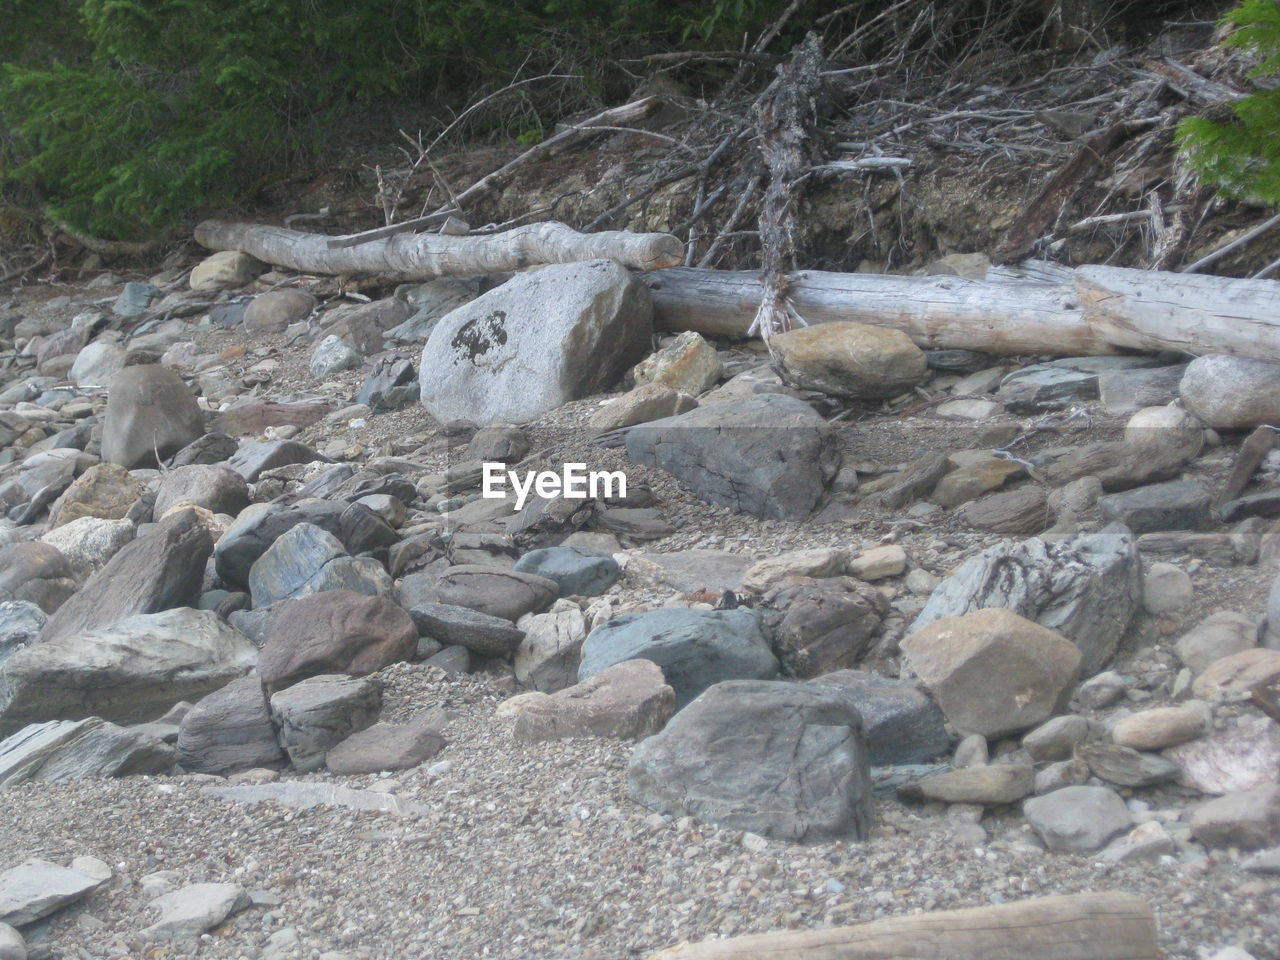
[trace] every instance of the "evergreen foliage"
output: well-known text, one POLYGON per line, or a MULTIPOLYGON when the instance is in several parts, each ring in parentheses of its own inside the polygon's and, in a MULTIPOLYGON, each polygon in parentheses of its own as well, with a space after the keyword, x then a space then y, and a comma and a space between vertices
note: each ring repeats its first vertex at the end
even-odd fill
POLYGON ((1280 75, 1280 0, 1247 0, 1227 15, 1226 21, 1235 27, 1224 42, 1258 57, 1258 62, 1249 75, 1260 81, 1257 90, 1232 104, 1235 117, 1224 123, 1200 117, 1186 118, 1179 128, 1178 139, 1191 165, 1229 194, 1245 199, 1270 205, 1280 205, 1280 86, 1275 85, 1274 78, 1280 75))

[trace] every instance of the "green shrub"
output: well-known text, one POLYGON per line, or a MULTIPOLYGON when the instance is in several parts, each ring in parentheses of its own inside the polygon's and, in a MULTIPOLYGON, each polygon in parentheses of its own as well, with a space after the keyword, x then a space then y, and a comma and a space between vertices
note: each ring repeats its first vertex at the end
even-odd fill
MULTIPOLYGON (((1235 118, 1222 123, 1202 117, 1188 117, 1179 127, 1178 140, 1190 164, 1208 180, 1218 185, 1230 195, 1270 205, 1280 205, 1280 88, 1260 85, 1258 89, 1232 104, 1235 118)), ((1236 28, 1224 42, 1253 54, 1259 61, 1249 75, 1263 81, 1280 75, 1280 3, 1275 0, 1246 0, 1243 4, 1230 12, 1225 20, 1236 28)))

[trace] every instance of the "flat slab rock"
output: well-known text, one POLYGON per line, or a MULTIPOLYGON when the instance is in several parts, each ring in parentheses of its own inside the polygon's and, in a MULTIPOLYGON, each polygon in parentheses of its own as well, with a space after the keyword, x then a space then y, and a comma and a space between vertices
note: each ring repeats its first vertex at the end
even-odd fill
POLYGON ((50 914, 63 907, 80 899, 110 879, 112 875, 110 868, 103 862, 94 858, 85 857, 76 859, 69 868, 45 860, 31 859, 0 873, 0 922, 16 927, 22 927, 50 914))
POLYGON ((29 725, 0 743, 0 788, 30 781, 60 781, 90 777, 114 777, 141 774, 163 774, 171 771, 177 758, 174 748, 145 731, 121 727, 95 717, 77 721, 63 720, 29 725))
POLYGON ((385 813, 397 816, 429 815, 433 809, 430 805, 404 800, 391 794, 342 786, 338 784, 313 781, 289 781, 273 783, 205 787, 203 793, 233 802, 246 803, 271 802, 291 809, 308 809, 319 806, 337 807, 356 811, 385 813))
POLYGON ((194 938, 220 924, 232 915, 248 906, 250 901, 247 891, 236 883, 200 883, 187 886, 157 898, 150 903, 151 909, 160 913, 160 919, 140 932, 144 939, 157 940, 194 938))

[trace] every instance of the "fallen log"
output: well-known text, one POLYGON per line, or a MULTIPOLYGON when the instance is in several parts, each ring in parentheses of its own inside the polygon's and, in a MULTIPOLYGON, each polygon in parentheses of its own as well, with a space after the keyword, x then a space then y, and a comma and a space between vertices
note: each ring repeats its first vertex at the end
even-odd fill
POLYGON ((269 225, 210 220, 197 225, 194 239, 203 246, 214 251, 234 250, 247 253, 264 262, 302 272, 334 275, 379 274, 401 281, 419 281, 447 275, 475 275, 517 270, 536 264, 566 263, 593 259, 611 259, 635 270, 650 270, 677 265, 683 258, 683 243, 670 234, 612 231, 584 234, 556 222, 535 223, 492 235, 397 234, 346 248, 329 248, 329 236, 285 229, 269 225))
MULTIPOLYGON (((980 282, 951 276, 916 277, 801 271, 790 274, 789 301, 807 324, 853 321, 900 329, 925 349, 967 349, 998 354, 1100 355, 1128 350, 1172 351, 1196 355, 1222 353, 1280 362, 1280 283, 1087 265, 1065 273, 1062 282, 1011 281, 1002 277, 980 282)), ((746 337, 761 300, 762 290, 757 273, 671 268, 644 276, 653 294, 656 322, 665 329, 725 337, 746 337)))
POLYGON ((1039 898, 1011 904, 897 917, 841 928, 773 933, 682 945, 659 952, 651 960, 888 960, 1157 960, 1160 955, 1155 918, 1150 906, 1140 897, 1128 893, 1108 892, 1039 898))

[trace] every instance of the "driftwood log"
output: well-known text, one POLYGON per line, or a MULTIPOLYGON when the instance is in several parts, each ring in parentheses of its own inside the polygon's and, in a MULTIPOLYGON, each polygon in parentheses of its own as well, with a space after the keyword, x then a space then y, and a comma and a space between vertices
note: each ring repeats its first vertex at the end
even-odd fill
MULTIPOLYGON (((1171 350, 1195 355, 1222 353, 1280 362, 1280 281, 1238 279, 1087 265, 1064 273, 1062 281, 969 280, 950 276, 918 277, 802 271, 791 274, 789 297, 796 311, 808 324, 853 321, 896 328, 908 334, 919 346, 930 349, 961 348, 999 354, 1097 355, 1128 349, 1151 351, 1171 350)), ((665 329, 726 337, 745 337, 756 314, 762 291, 757 273, 672 268, 645 276, 653 294, 656 322, 665 329)))
POLYGON ((266 263, 302 272, 334 275, 379 274, 400 281, 419 281, 447 275, 475 275, 516 270, 536 264, 566 263, 600 258, 611 259, 633 269, 648 271, 681 263, 685 246, 677 237, 667 234, 612 231, 584 234, 557 222, 537 223, 490 235, 397 234, 346 248, 331 248, 327 236, 260 224, 218 221, 206 221, 197 226, 194 239, 204 247, 217 251, 233 250, 247 253, 266 263))
POLYGON ((655 954, 653 960, 939 960, 1158 960, 1156 921, 1149 905, 1137 895, 1109 892, 1040 898, 1012 904, 898 917, 847 927, 805 931, 790 931, 681 945, 655 954))

